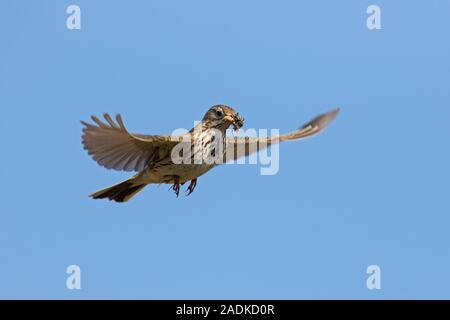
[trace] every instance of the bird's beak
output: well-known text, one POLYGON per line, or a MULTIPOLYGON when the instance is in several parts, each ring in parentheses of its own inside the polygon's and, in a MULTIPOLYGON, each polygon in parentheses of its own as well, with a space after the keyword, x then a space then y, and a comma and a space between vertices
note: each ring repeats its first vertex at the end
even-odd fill
POLYGON ((233 120, 232 123, 235 131, 239 129, 243 126, 244 122, 244 118, 237 113, 233 116, 233 120))
POLYGON ((233 115, 227 115, 224 117, 224 121, 225 120, 232 125, 233 125, 234 130, 238 130, 239 129, 243 126, 244 122, 244 118, 237 113, 233 115))

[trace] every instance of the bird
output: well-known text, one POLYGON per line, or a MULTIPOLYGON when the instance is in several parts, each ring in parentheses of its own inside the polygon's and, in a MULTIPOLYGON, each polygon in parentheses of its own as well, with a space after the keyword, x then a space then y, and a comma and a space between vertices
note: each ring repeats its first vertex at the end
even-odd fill
POLYGON ((178 135, 147 135, 130 133, 125 126, 120 114, 116 115, 115 120, 107 113, 103 113, 104 121, 95 116, 91 116, 93 123, 82 121, 82 143, 86 151, 100 166, 120 171, 137 172, 134 176, 119 183, 92 193, 90 197, 94 199, 107 199, 119 202, 125 202, 129 200, 149 184, 169 184, 177 197, 180 191, 180 186, 190 181, 189 185, 186 190, 187 195, 191 194, 197 186, 197 179, 218 164, 252 154, 280 142, 302 139, 318 134, 337 116, 341 108, 336 108, 315 117, 295 131, 273 137, 241 137, 227 134, 227 129, 231 126, 236 131, 244 126, 244 118, 231 107, 223 104, 219 104, 210 107, 201 120, 188 132, 178 135), (206 154, 216 161, 195 161, 202 158, 206 154))

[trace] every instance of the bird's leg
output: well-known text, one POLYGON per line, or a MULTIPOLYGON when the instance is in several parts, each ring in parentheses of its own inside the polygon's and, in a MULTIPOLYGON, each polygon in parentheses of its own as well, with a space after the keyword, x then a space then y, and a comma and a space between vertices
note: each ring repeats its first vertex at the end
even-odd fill
POLYGON ((187 189, 187 196, 191 194, 194 190, 196 186, 197 182, 197 178, 193 179, 192 179, 190 184, 187 189))
POLYGON ((171 188, 172 189, 173 189, 177 197, 179 196, 180 186, 179 176, 174 176, 173 179, 174 183, 171 188))

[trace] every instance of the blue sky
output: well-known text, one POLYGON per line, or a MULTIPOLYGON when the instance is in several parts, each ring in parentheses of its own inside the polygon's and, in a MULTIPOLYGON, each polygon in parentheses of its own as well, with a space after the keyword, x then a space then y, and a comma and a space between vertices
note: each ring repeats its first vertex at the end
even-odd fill
POLYGON ((402 298, 450 298, 449 206, 450 75, 449 2, 439 1, 76 1, 2 1, 0 7, 0 130, 2 135, 0 241, 0 298, 51 298, 250 299, 355 298, 359 299, 402 298), (326 133, 309 140, 283 144, 280 148, 280 170, 275 176, 260 176, 258 165, 220 166, 199 179, 196 191, 191 196, 176 198, 167 186, 150 186, 126 204, 90 200, 87 194, 131 176, 127 173, 109 171, 97 165, 81 147, 81 121, 104 112, 121 113, 130 131, 146 133, 169 133, 176 128, 189 128, 214 103, 228 103, 244 115, 248 128, 279 128, 281 132, 292 130, 319 113, 340 105, 342 112, 326 133), (372 3, 381 7, 382 29, 369 31, 366 26, 366 8, 372 3), (82 290, 67 290, 65 268, 72 264, 80 265, 82 290), (81 30, 66 29, 66 7, 74 3, 81 7, 81 30), (375 264, 381 267, 381 290, 366 289, 366 267, 375 264))

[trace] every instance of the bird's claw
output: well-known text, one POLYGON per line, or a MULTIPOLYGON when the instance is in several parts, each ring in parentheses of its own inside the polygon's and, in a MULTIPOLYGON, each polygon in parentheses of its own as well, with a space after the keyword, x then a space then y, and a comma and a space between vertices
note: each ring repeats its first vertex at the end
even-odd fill
POLYGON ((186 192, 186 196, 190 195, 194 190, 196 186, 197 182, 197 179, 193 179, 188 187, 186 192))
POLYGON ((178 177, 174 177, 174 183, 169 190, 171 189, 174 190, 175 193, 178 198, 180 190, 181 183, 180 185, 179 179, 178 177))

